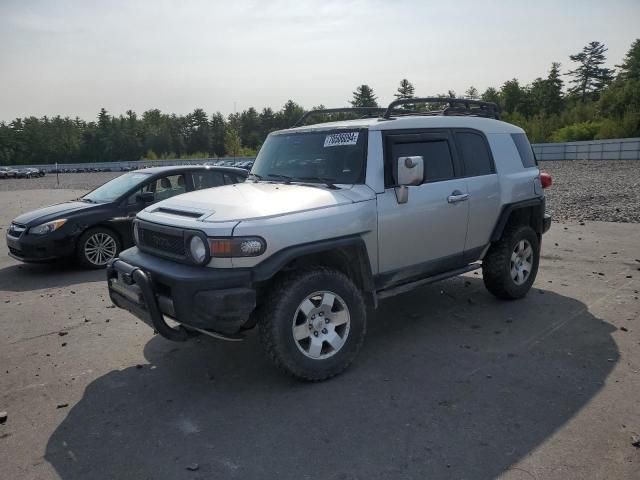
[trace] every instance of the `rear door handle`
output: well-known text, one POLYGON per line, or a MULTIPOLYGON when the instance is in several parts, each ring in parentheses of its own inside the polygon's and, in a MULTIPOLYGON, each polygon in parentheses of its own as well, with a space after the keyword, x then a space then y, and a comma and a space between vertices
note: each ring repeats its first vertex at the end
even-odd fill
POLYGON ((464 193, 464 194, 458 190, 456 190, 450 194, 447 198, 448 203, 453 204, 468 200, 469 199, 469 195, 468 193, 464 193))

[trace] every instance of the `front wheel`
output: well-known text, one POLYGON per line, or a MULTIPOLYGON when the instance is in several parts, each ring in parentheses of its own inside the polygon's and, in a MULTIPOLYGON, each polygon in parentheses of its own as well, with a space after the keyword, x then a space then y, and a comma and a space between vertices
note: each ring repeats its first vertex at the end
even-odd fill
POLYGON ((77 258, 80 265, 86 268, 97 269, 106 267, 107 263, 115 258, 121 249, 121 244, 119 239, 115 233, 108 229, 99 227, 97 228, 92 228, 83 233, 78 241, 76 252, 77 258))
POLYGON ((482 267, 484 283, 488 290, 497 297, 503 299, 517 299, 523 297, 527 294, 536 278, 540 254, 540 245, 538 235, 529 225, 514 225, 505 230, 500 240, 491 246, 483 261, 482 267))
POLYGON ((338 374, 349 366, 361 348, 366 330, 366 310, 361 293, 348 277, 340 272, 323 267, 312 267, 289 275, 267 293, 259 314, 260 338, 267 354, 276 365, 292 376, 309 381, 322 381, 338 374))

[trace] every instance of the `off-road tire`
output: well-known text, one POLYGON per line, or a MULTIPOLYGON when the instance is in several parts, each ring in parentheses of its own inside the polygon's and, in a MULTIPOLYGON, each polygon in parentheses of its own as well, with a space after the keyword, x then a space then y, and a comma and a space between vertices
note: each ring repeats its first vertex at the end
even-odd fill
POLYGON ((482 266, 483 278, 486 288, 497 298, 510 300, 522 298, 527 294, 535 280, 539 264, 540 250, 539 238, 535 231, 528 225, 512 225, 505 229, 500 239, 492 245, 483 260, 482 266), (532 268, 525 282, 519 286, 511 276, 511 255, 520 240, 528 240, 533 250, 533 257, 532 268))
POLYGON ((275 365, 289 375, 307 381, 322 381, 341 373, 351 364, 362 346, 366 331, 366 310, 362 294, 349 278, 341 272, 321 266, 312 266, 291 273, 282 278, 266 293, 265 298, 258 310, 258 323, 261 342, 267 355, 275 365), (319 291, 329 291, 339 295, 347 306, 350 319, 349 331, 344 344, 333 356, 325 359, 311 359, 301 352, 293 335, 292 326, 296 312, 302 301, 309 295, 319 291))
POLYGON ((76 245, 76 258, 79 265, 84 268, 91 269, 100 269, 106 267, 106 263, 101 265, 92 262, 90 258, 88 258, 85 251, 85 247, 87 243, 94 235, 99 234, 107 235, 115 242, 115 252, 112 258, 116 258, 122 248, 122 244, 118 235, 113 231, 107 228, 101 227, 96 227, 86 230, 80 237, 76 245))

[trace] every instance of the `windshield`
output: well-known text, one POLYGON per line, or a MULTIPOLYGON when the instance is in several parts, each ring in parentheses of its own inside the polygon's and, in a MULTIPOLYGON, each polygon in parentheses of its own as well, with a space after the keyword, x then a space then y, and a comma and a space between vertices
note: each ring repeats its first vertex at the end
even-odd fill
POLYGON ((81 198, 88 201, 101 203, 114 201, 126 193, 150 178, 150 174, 135 172, 131 172, 120 176, 110 181, 90 192, 81 198))
POLYGON ((359 130, 334 130, 270 135, 263 145, 254 163, 251 173, 265 180, 278 180, 301 181, 315 183, 331 182, 341 184, 363 183, 367 137, 366 129, 359 130))

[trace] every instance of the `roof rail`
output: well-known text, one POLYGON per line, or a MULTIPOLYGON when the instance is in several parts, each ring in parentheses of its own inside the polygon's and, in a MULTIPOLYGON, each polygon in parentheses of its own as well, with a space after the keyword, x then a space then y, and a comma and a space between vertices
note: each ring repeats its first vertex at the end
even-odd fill
POLYGON ((400 114, 409 115, 459 115, 474 116, 492 118, 499 120, 500 116, 498 104, 471 99, 444 97, 423 97, 421 98, 412 98, 398 99, 390 103, 382 116, 383 119, 390 119, 394 110, 399 106, 404 105, 414 105, 418 103, 429 103, 448 104, 447 107, 441 110, 428 110, 420 112, 404 112, 400 114))
POLYGON ((298 121, 291 126, 296 127, 302 125, 305 120, 311 116, 318 114, 345 113, 357 113, 363 114, 362 118, 378 115, 386 111, 386 109, 382 107, 344 107, 340 108, 317 109, 305 112, 303 116, 298 121))

